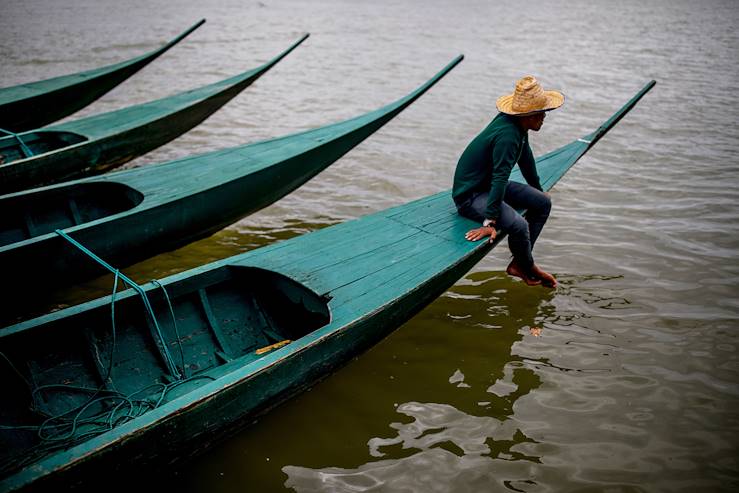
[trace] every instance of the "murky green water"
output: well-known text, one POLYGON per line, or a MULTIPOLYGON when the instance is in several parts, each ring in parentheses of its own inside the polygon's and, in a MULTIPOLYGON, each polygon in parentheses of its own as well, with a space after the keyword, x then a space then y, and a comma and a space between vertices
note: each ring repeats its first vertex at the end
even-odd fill
MULTIPOLYGON (((557 275, 562 285, 555 291, 526 287, 504 275, 507 253, 499 248, 453 288, 376 347, 318 385, 259 419, 254 425, 179 471, 161 471, 161 476, 183 491, 411 492, 564 491, 592 492, 729 491, 739 490, 739 288, 739 182, 737 32, 739 9, 735 1, 511 1, 316 1, 112 2, 97 2, 4 1, 0 11, 1 87, 118 61, 151 49, 204 16, 209 22, 177 48, 78 115, 110 110, 223 78, 268 59, 307 31, 313 36, 293 54, 206 122, 176 141, 129 164, 141 166, 322 125, 378 107, 408 92, 461 52, 467 59, 421 100, 314 180, 273 206, 205 240, 125 269, 136 280, 156 278, 449 188, 455 161, 471 137, 491 118, 495 97, 510 90, 515 79, 529 72, 567 95, 565 107, 549 115, 543 130, 530 139, 537 155, 589 132, 652 77, 659 85, 554 188, 554 213, 537 246, 537 261, 557 275)), ((111 281, 104 279, 52 296, 51 307, 108 293, 111 281)))

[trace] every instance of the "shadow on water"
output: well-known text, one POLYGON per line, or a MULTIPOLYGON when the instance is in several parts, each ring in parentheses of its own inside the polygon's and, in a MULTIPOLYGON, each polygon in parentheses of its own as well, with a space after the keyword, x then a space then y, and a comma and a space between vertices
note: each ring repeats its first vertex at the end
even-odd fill
POLYGON ((253 491, 277 491, 285 487, 299 492, 338 491, 366 491, 381 485, 381 491, 453 491, 440 486, 439 481, 448 481, 447 486, 479 488, 519 478, 500 474, 507 463, 536 464, 540 458, 527 453, 523 445, 533 442, 512 418, 516 402, 540 386, 540 378, 511 350, 516 342, 535 335, 552 315, 553 292, 542 288, 529 288, 497 272, 476 272, 465 279, 374 348, 331 377, 274 410, 227 442, 172 474, 178 488, 190 491, 236 491, 247 483, 253 491), (275 482, 287 476, 284 486, 275 482))

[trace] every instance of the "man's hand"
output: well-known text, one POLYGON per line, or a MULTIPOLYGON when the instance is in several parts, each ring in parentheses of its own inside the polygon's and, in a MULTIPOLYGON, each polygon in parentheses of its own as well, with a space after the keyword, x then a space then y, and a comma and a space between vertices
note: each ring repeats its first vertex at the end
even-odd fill
POLYGON ((466 233, 465 238, 470 241, 477 241, 489 235, 489 242, 492 244, 496 237, 496 231, 494 227, 490 226, 485 226, 471 230, 466 233))

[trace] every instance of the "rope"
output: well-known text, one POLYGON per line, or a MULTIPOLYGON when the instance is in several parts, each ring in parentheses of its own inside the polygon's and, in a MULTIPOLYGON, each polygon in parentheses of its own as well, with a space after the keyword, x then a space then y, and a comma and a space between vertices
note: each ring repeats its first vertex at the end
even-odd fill
POLYGON ((176 319, 171 301, 167 291, 165 287, 157 279, 153 279, 152 283, 161 288, 164 294, 169 309, 173 324, 173 327, 180 354, 182 368, 187 378, 187 368, 185 362, 184 353, 181 340, 179 333, 176 319))
POLYGON ((32 151, 27 146, 19 134, 0 128, 0 133, 3 133, 13 137, 18 141, 22 150, 25 155, 24 157, 31 157, 34 155, 32 151))
POLYGON ((147 312, 154 326, 160 348, 169 372, 178 380, 183 378, 176 366, 172 357, 167 347, 166 341, 159 326, 156 316, 146 293, 142 287, 106 262, 84 246, 72 238, 60 229, 56 229, 55 232, 74 246, 97 262, 102 266, 119 277, 138 293, 141 297, 147 312))
MULTIPOLYGON (((0 430, 25 431, 35 432, 39 443, 20 454, 0 462, 0 475, 32 463, 52 451, 68 448, 83 441, 89 437, 98 435, 136 418, 162 405, 169 392, 181 385, 200 379, 215 380, 215 378, 207 375, 189 376, 170 383, 154 383, 127 395, 115 390, 105 389, 106 383, 112 383, 112 372, 115 361, 117 341, 116 337, 115 304, 119 278, 142 291, 140 287, 131 281, 117 269, 110 268, 115 274, 111 298, 111 344, 109 362, 101 385, 96 388, 80 386, 57 384, 44 385, 32 389, 32 385, 5 354, 0 351, 0 355, 26 386, 31 396, 32 411, 45 418, 39 425, 0 425, 0 430), (51 391, 59 391, 73 393, 91 394, 84 403, 57 415, 50 415, 39 409, 35 404, 40 401, 38 394, 51 391), (104 407, 101 411, 91 412, 92 408, 97 405, 104 407)), ((184 353, 180 339, 172 304, 165 287, 158 281, 153 282, 162 289, 169 308, 178 342, 183 370, 185 366, 184 353)), ((147 309, 151 310, 151 306, 146 298, 147 309)), ((63 233, 57 230, 61 236, 66 237, 63 233)), ((101 261, 106 268, 110 266, 101 261)), ((73 244, 82 246, 72 240, 73 244)))

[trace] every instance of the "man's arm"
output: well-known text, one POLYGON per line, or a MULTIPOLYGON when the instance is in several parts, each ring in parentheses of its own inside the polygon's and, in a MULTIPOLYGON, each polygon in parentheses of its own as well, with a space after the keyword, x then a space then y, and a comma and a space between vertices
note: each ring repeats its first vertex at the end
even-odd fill
POLYGON ((487 206, 485 212, 485 218, 494 222, 498 219, 507 184, 512 170, 518 157, 520 148, 520 142, 513 138, 505 138, 495 143, 493 150, 492 163, 493 169, 490 189, 487 206))
POLYGON ((534 157, 530 146, 527 139, 523 144, 523 148, 518 163, 523 176, 527 183, 534 188, 540 191, 543 191, 537 171, 534 157))
POLYGON ((496 223, 500 215, 501 206, 510 174, 517 160, 520 148, 520 142, 512 138, 507 138, 496 142, 493 149, 492 164, 493 168, 489 195, 485 213, 485 220, 482 227, 467 232, 465 236, 468 241, 477 241, 488 236, 490 244, 496 239, 496 223))

